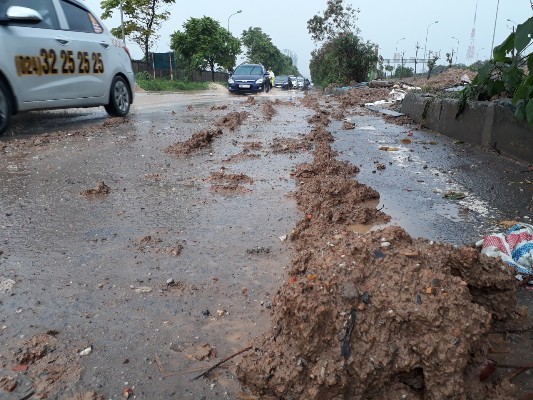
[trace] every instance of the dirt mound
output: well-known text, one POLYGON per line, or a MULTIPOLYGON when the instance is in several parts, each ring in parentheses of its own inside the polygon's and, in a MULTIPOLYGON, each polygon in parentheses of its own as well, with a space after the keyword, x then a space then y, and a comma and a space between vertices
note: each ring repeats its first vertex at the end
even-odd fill
POLYGON ((275 137, 270 147, 274 153, 298 153, 303 151, 307 151, 311 149, 311 145, 308 140, 304 139, 287 138, 275 137))
POLYGON ((480 371, 486 359, 488 348, 486 336, 494 319, 508 319, 515 307, 515 281, 510 270, 501 268, 498 260, 481 256, 475 248, 453 246, 412 238, 400 227, 391 227, 361 235, 350 229, 350 223, 371 225, 389 220, 387 216, 375 208, 378 192, 352 179, 358 168, 338 160, 325 140, 317 144, 313 163, 300 165, 294 173, 300 184, 295 197, 305 216, 290 236, 297 253, 289 273, 290 277, 276 295, 273 305, 273 325, 267 336, 256 341, 254 353, 246 355, 238 370, 239 380, 260 398, 305 399, 450 399, 512 399, 514 388, 507 383, 495 386, 480 382, 480 371))
POLYGON ((350 89, 345 93, 339 96, 339 100, 343 109, 345 108, 357 106, 364 106, 364 104, 386 99, 389 97, 390 89, 382 88, 370 88, 365 86, 363 87, 350 89))
MULTIPOLYGON (((66 393, 67 388, 79 381, 83 368, 80 363, 78 351, 88 346, 85 342, 78 350, 71 342, 67 345, 57 339, 58 332, 50 331, 46 333, 39 334, 21 342, 17 348, 10 349, 10 353, 15 357, 12 361, 0 356, 3 367, 1 375, 10 374, 0 379, 0 387, 9 392, 13 391, 17 386, 31 388, 30 395, 23 398, 35 398, 39 399, 52 398, 58 398, 59 394, 66 393), (9 367, 6 366, 14 361, 18 364, 13 364, 9 367)), ((4 398, 2 393, 0 397, 4 398)))
POLYGON ((304 106, 311 109, 318 110, 320 109, 319 101, 317 95, 313 95, 308 93, 305 93, 304 97, 300 100, 300 103, 304 106))
POLYGON ((80 192, 80 195, 85 196, 106 195, 110 193, 112 189, 103 182, 100 182, 97 186, 96 188, 87 189, 80 192))
POLYGON ((314 115, 309 118, 308 119, 308 123, 313 124, 326 126, 329 125, 330 121, 330 112, 326 110, 317 110, 317 111, 314 115))
POLYGON ((209 146, 217 135, 222 135, 222 129, 211 129, 209 130, 205 130, 195 133, 191 138, 184 142, 179 142, 166 148, 164 152, 177 155, 185 155, 190 153, 195 150, 209 146))
POLYGON ((468 76, 469 80, 472 80, 476 75, 476 73, 470 70, 466 69, 450 68, 441 73, 441 74, 430 77, 430 79, 426 81, 421 85, 428 86, 432 89, 436 90, 440 90, 451 87, 456 86, 460 84, 464 75, 468 76))
POLYGON ((276 114, 276 110, 274 109, 273 104, 271 101, 266 101, 262 106, 262 112, 266 120, 270 121, 275 114, 276 114))
POLYGON ((234 131, 238 126, 240 126, 249 115, 249 113, 245 111, 240 112, 231 112, 222 118, 217 121, 216 125, 222 127, 227 127, 230 131, 234 131))

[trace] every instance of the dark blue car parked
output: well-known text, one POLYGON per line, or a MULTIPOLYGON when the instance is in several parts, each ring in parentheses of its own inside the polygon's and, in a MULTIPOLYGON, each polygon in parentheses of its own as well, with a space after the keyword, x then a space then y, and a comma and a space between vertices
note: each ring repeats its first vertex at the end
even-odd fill
MULTIPOLYGON (((240 64, 235 70, 228 80, 228 88, 231 93, 256 93, 265 90, 265 81, 268 79, 268 71, 260 64, 240 64)), ((266 91, 269 91, 267 86, 266 91)))

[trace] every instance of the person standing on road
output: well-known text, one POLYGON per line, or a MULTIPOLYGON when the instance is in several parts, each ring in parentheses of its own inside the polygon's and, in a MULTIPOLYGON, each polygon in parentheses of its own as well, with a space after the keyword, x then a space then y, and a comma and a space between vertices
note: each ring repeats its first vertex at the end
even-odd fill
POLYGON ((270 82, 270 86, 273 88, 274 87, 275 75, 273 71, 272 72, 272 67, 269 67, 268 72, 270 82))

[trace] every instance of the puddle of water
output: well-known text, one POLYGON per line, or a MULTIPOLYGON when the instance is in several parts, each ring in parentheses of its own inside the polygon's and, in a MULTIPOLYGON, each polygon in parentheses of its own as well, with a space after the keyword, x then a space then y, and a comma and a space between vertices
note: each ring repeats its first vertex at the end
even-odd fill
MULTIPOLYGON (((348 231, 356 233, 363 234, 367 233, 372 230, 376 230, 382 228, 387 225, 379 224, 351 224, 346 227, 348 231)), ((380 201, 379 199, 370 199, 362 202, 361 204, 366 207, 378 209, 380 201)))
POLYGON ((454 203, 440 203, 432 206, 432 210, 438 214, 454 222, 464 222, 468 220, 469 214, 469 210, 454 203))

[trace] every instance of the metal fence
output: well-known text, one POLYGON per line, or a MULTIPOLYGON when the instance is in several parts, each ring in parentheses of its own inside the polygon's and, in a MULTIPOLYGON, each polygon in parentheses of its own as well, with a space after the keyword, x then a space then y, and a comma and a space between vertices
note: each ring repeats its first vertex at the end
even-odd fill
MULTIPOLYGON (((148 62, 137 60, 132 60, 133 73, 144 72, 148 72, 154 79, 158 78, 177 79, 177 80, 190 78, 193 82, 212 82, 212 76, 211 71, 193 71, 191 76, 188 75, 187 71, 176 68, 175 58, 173 52, 166 53, 150 53, 148 62)), ((227 73, 215 72, 214 80, 219 82, 227 80, 229 76, 227 73)))

